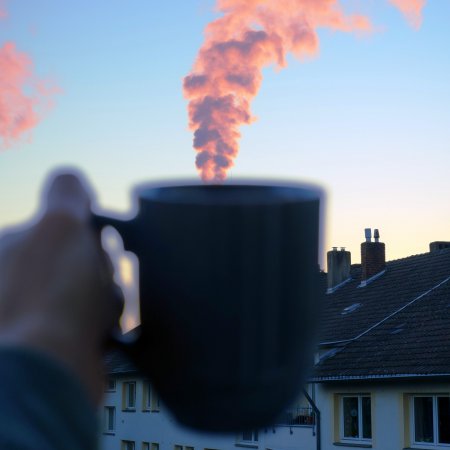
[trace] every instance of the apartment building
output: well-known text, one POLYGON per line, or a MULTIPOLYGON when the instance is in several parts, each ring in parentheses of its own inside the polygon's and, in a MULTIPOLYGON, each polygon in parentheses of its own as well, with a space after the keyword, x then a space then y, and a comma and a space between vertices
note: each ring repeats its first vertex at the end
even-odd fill
POLYGON ((280 418, 280 423, 268 428, 233 434, 202 433, 181 426, 162 403, 150 383, 116 353, 114 361, 109 361, 111 370, 106 389, 102 413, 102 449, 108 450, 236 450, 236 447, 251 448, 270 448, 275 450, 281 447, 288 449, 298 448, 296 443, 301 432, 303 439, 307 438, 306 448, 315 447, 315 429, 313 411, 304 396, 280 418))

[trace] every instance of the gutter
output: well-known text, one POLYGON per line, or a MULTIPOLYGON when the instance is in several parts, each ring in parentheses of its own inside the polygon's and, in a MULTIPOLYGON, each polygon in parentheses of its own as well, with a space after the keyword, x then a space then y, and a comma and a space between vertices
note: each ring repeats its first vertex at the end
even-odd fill
POLYGON ((303 393, 305 397, 311 406, 316 416, 316 448, 317 450, 321 450, 321 414, 319 409, 314 401, 308 393, 305 388, 302 389, 303 393))
POLYGON ((381 380, 398 379, 402 380, 431 379, 450 379, 450 373, 444 373, 430 374, 398 374, 376 375, 343 375, 323 377, 319 377, 311 378, 308 382, 315 383, 319 383, 333 381, 362 381, 381 380))

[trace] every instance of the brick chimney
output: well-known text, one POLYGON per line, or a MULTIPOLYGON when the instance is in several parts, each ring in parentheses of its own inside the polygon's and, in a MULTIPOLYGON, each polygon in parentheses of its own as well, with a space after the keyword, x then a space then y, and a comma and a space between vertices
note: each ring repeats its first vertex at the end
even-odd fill
POLYGON ((430 248, 430 252, 438 252, 438 251, 450 248, 450 242, 446 241, 434 241, 436 242, 432 242, 429 244, 430 248))
POLYGON ((343 247, 339 250, 334 246, 333 249, 327 253, 327 265, 328 269, 327 278, 327 286, 328 288, 327 293, 331 293, 335 291, 340 285, 350 279, 351 257, 351 253, 343 247))
POLYGON ((361 244, 362 285, 365 285, 368 280, 384 271, 386 266, 385 251, 385 244, 380 242, 379 243, 380 236, 378 228, 374 230, 374 241, 372 241, 372 230, 369 228, 365 230, 365 235, 366 241, 361 244))

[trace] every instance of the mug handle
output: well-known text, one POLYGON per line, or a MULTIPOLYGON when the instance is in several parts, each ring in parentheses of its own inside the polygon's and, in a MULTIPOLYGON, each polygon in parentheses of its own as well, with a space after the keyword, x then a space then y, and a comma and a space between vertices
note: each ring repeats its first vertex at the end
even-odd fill
POLYGON ((123 220, 116 218, 108 216, 93 213, 91 221, 93 228, 99 233, 107 226, 111 226, 118 231, 122 238, 125 250, 131 251, 135 250, 133 239, 134 233, 133 233, 135 226, 135 219, 127 220, 123 220))
MULTIPOLYGON (((98 214, 92 213, 91 224, 95 231, 100 235, 101 231, 107 226, 112 226, 121 236, 123 241, 124 249, 128 251, 134 251, 133 241, 135 220, 123 220, 116 218, 98 214)), ((121 334, 119 330, 112 332, 105 343, 106 347, 110 347, 121 350, 133 359, 133 357, 137 351, 137 342, 140 335, 140 326, 139 326, 125 334, 121 334)))

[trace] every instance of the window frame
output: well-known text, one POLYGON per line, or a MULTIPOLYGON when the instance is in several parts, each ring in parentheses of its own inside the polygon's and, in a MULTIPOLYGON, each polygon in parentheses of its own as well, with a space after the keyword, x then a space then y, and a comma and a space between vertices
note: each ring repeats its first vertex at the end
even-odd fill
POLYGON ((115 434, 116 428, 116 407, 114 406, 104 406, 103 430, 104 435, 105 434, 115 434), (111 429, 109 428, 109 424, 110 414, 112 410, 112 416, 113 428, 111 429))
POLYGON ((236 440, 236 444, 239 445, 258 447, 259 445, 259 434, 258 430, 247 430, 249 431, 244 431, 237 434, 236 440), (245 439, 244 438, 244 434, 248 434, 246 433, 251 433, 251 440, 245 439))
POLYGON ((143 385, 143 405, 142 410, 148 412, 160 412, 160 402, 159 395, 151 384, 147 379, 143 385))
POLYGON ((348 394, 343 394, 339 395, 339 438, 340 442, 345 443, 351 443, 372 444, 373 440, 372 405, 372 394, 358 394, 350 393, 348 394), (345 427, 344 404, 344 398, 357 398, 358 404, 358 437, 351 437, 345 436, 345 427), (371 438, 364 438, 363 435, 364 432, 363 427, 363 398, 370 398, 370 412, 371 438))
POLYGON ((438 404, 438 398, 450 398, 450 393, 445 393, 429 394, 425 393, 423 394, 412 394, 410 397, 410 437, 412 445, 417 448, 430 449, 450 449, 450 443, 442 443, 438 442, 439 436, 439 427, 438 404), (415 418, 415 398, 432 398, 432 402, 433 406, 432 410, 433 428, 433 442, 416 441, 415 418))
POLYGON ((131 444, 132 446, 131 450, 136 450, 136 445, 135 441, 127 440, 121 440, 121 450, 129 450, 128 445, 131 444))
POLYGON ((116 392, 117 388, 117 381, 115 378, 107 377, 105 384, 104 392, 116 392), (113 382, 113 386, 111 388, 109 385, 110 382, 113 382))
POLYGON ((137 399, 137 385, 136 381, 124 381, 123 384, 123 411, 136 411, 137 399), (132 406, 130 406, 129 399, 130 399, 129 392, 129 388, 132 384, 134 387, 134 396, 133 400, 134 402, 132 406))

